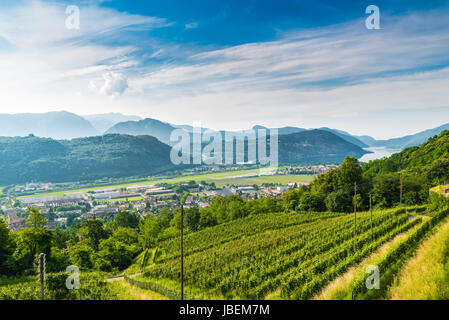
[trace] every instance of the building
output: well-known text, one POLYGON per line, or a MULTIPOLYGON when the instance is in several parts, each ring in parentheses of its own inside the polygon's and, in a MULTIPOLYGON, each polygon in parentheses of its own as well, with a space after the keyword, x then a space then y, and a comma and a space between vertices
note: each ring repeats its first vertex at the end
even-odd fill
POLYGON ((148 189, 145 195, 160 195, 169 193, 173 193, 173 190, 171 189, 166 189, 162 187, 158 187, 160 188, 154 188, 148 189))
POLYGON ((89 213, 90 216, 97 216, 114 214, 118 212, 118 208, 110 207, 109 207, 106 205, 97 205, 99 206, 95 206, 89 213))
POLYGON ((82 194, 77 194, 73 195, 69 195, 60 197, 56 196, 39 197, 35 197, 25 198, 21 199, 22 204, 26 207, 32 206, 37 207, 54 207, 66 205, 75 205, 81 202, 87 201, 88 199, 86 195, 82 194))

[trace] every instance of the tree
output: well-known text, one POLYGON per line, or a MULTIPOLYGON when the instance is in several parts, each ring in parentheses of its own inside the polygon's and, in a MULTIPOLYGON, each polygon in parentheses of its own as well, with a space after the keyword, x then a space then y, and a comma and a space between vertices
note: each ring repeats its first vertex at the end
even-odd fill
POLYGON ((191 231, 195 232, 198 230, 199 226, 200 216, 200 212, 198 208, 197 207, 193 207, 186 210, 185 218, 186 224, 191 231))
POLYGON ((97 268, 103 271, 111 271, 114 269, 122 270, 126 268, 131 264, 134 257, 138 251, 138 247, 134 245, 127 245, 123 242, 119 241, 113 237, 111 237, 105 240, 101 240, 99 248, 99 252, 97 253, 96 258, 95 264, 97 268))
POLYGON ((11 262, 12 246, 12 240, 11 242, 10 232, 4 219, 0 217, 0 275, 2 274, 6 274, 10 271, 10 267, 9 266, 12 261, 11 262))
POLYGON ((140 228, 141 243, 144 249, 152 248, 155 247, 158 241, 159 235, 161 231, 161 227, 158 220, 155 218, 150 216, 146 216, 143 223, 140 228))
POLYGON ((382 208, 386 208, 391 207, 399 203, 400 193, 400 178, 398 174, 394 173, 378 174, 374 179, 373 194, 373 200, 378 206, 382 208))
POLYGON ((70 247, 69 250, 70 262, 74 265, 81 269, 88 270, 88 269, 92 269, 94 265, 93 260, 94 251, 90 246, 83 242, 80 242, 70 247))
POLYGON ((340 167, 337 169, 338 173, 337 178, 338 184, 338 188, 344 188, 349 186, 353 186, 355 182, 360 185, 362 181, 362 169, 358 162, 358 160, 354 157, 346 157, 340 167))
POLYGON ((134 213, 132 213, 127 211, 123 211, 118 213, 117 213, 114 218, 113 225, 114 228, 122 227, 127 228, 137 228, 139 225, 139 217, 134 213))
POLYGON ((325 199, 325 203, 328 210, 332 212, 348 212, 352 211, 352 195, 353 195, 351 191, 348 192, 348 189, 344 190, 345 189, 341 189, 327 195, 325 199))
POLYGON ((299 205, 297 209, 300 211, 306 211, 321 212, 326 210, 326 207, 324 203, 324 199, 323 196, 309 192, 305 192, 302 197, 300 201, 299 205))
POLYGON ((106 239, 108 236, 108 232, 104 228, 103 221, 94 218, 82 222, 82 223, 75 228, 74 232, 76 235, 78 241, 85 241, 85 243, 91 247, 94 251, 98 251, 99 245, 101 239, 106 239))
POLYGON ((45 253, 50 258, 50 254, 51 244, 53 235, 51 231, 45 228, 47 223, 44 217, 44 215, 35 208, 29 208, 27 214, 28 215, 26 223, 27 227, 18 233, 16 240, 16 248, 13 255, 22 269, 29 269, 33 267, 33 263, 39 253, 45 253))
POLYGON ((39 212, 39 210, 35 208, 31 207, 30 207, 27 212, 28 216, 27 218, 26 225, 30 228, 34 229, 45 228, 47 224, 47 222, 45 218, 43 213, 39 212))
POLYGON ((199 229, 203 229, 207 227, 215 226, 217 223, 217 221, 213 215, 210 210, 201 210, 200 215, 199 225, 199 229))

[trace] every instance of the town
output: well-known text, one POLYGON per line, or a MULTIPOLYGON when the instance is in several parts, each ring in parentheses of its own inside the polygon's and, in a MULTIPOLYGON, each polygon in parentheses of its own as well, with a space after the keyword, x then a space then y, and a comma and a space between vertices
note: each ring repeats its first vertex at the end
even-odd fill
POLYGON ((190 169, 180 182, 167 183, 166 181, 152 184, 138 183, 125 186, 102 187, 52 193, 45 192, 57 188, 71 188, 79 186, 80 182, 52 183, 29 183, 25 185, 15 186, 2 201, 1 211, 7 218, 8 226, 12 232, 17 232, 25 226, 27 212, 29 207, 38 208, 45 216, 48 222, 48 228, 70 228, 78 222, 93 217, 106 219, 112 219, 119 211, 131 211, 143 217, 147 215, 157 216, 163 208, 174 209, 179 208, 182 202, 185 208, 197 207, 202 208, 208 207, 215 198, 234 194, 246 199, 257 199, 263 197, 278 197, 289 190, 309 183, 315 176, 336 168, 336 165, 318 165, 299 167, 283 167, 272 173, 263 175, 253 170, 235 171, 240 168, 224 171, 233 173, 224 176, 215 168, 212 173, 204 176, 210 179, 198 180, 199 175, 188 175, 193 173, 190 169), (26 194, 26 196, 13 196, 17 194, 26 194))

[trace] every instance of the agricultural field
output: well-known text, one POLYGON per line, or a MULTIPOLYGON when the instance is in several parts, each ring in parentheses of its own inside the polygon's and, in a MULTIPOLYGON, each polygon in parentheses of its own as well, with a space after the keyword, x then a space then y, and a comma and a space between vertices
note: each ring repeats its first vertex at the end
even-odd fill
MULTIPOLYGON (((67 277, 67 273, 50 273, 46 275, 44 291, 44 300, 116 300, 124 293, 115 286, 110 286, 105 280, 105 274, 97 272, 81 272, 80 277, 80 290, 67 290, 65 285, 67 277)), ((4 279, 0 278, 0 300, 40 300, 40 286, 37 276, 28 276, 15 279, 4 279)))
POLYGON ((236 183, 252 184, 273 183, 286 184, 290 182, 311 182, 315 177, 311 175, 281 175, 271 176, 247 177, 259 174, 260 170, 258 169, 251 169, 247 170, 238 170, 221 172, 190 175, 184 175, 172 178, 158 178, 146 180, 141 182, 125 183, 120 184, 104 185, 96 187, 82 188, 51 192, 44 192, 18 197, 20 199, 40 196, 38 197, 55 196, 65 196, 75 193, 92 191, 96 190, 113 189, 119 189, 138 185, 141 186, 150 186, 156 184, 167 183, 171 184, 192 181, 201 181, 214 182, 218 185, 222 186, 228 184, 238 184, 236 183))
POLYGON ((312 175, 276 175, 274 176, 247 177, 228 178, 216 180, 215 183, 217 187, 223 187, 227 185, 261 185, 265 183, 270 184, 275 184, 286 185, 289 183, 295 183, 299 184, 308 183, 312 182, 316 177, 312 175))
MULTIPOLYGON (((403 264, 411 256, 422 239, 431 231, 432 227, 447 215, 447 208, 431 216, 426 216, 424 207, 411 207, 373 212, 372 219, 370 212, 358 213, 355 222, 353 214, 321 213, 304 214, 292 213, 280 213, 251 216, 186 235, 184 245, 184 262, 185 296, 194 299, 310 299, 322 297, 331 298, 353 298, 354 293, 358 299, 380 299, 387 293, 386 289, 377 292, 377 296, 363 290, 360 279, 364 264, 376 261, 385 272, 381 278, 381 283, 386 288, 390 285, 403 264), (343 277, 350 280, 340 282, 339 290, 326 289, 335 281, 343 277)), ((157 249, 158 255, 145 268, 144 273, 128 280, 131 284, 142 289, 150 289, 175 299, 179 296, 180 254, 179 237, 160 242, 157 249)))

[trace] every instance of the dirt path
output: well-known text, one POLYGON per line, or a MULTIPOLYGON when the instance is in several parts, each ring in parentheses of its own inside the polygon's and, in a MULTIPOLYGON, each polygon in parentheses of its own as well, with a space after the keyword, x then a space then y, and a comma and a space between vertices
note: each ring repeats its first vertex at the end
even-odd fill
MULTIPOLYGON (((124 280, 124 276, 113 276, 115 277, 106 278, 107 283, 108 282, 112 282, 117 281, 124 280)), ((133 278, 137 276, 144 274, 142 273, 135 273, 137 274, 128 275, 128 277, 133 278)))
POLYGON ((156 292, 139 288, 132 285, 123 279, 123 277, 114 277, 110 285, 115 289, 114 291, 118 292, 119 298, 121 300, 168 300, 168 298, 156 292))

